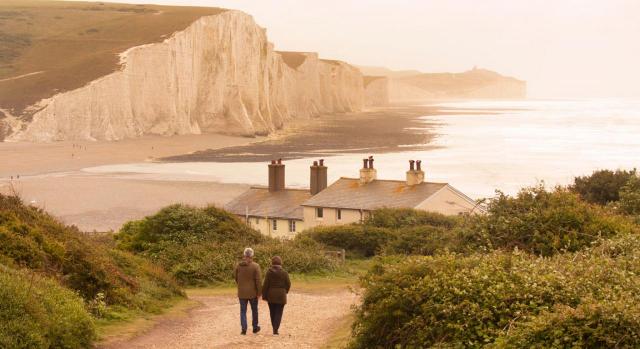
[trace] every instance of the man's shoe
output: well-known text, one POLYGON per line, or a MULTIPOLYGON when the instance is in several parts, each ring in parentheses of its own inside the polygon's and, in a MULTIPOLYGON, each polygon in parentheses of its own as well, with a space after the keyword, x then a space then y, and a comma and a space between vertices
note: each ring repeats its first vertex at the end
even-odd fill
POLYGON ((242 330, 241 333, 241 335, 246 335, 246 330, 242 330))
POLYGON ((253 329, 253 333, 255 334, 259 333, 261 329, 259 325, 258 327, 257 327, 253 329))
POLYGON ((274 336, 278 336, 279 334, 277 331, 273 333, 274 336))

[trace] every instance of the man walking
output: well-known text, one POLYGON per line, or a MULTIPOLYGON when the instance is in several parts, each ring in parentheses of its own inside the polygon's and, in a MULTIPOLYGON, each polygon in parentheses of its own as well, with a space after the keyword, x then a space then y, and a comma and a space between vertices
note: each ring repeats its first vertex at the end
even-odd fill
POLYGON ((236 267, 234 271, 235 280, 237 284, 238 292, 238 296, 240 303, 240 316, 242 335, 246 335, 247 327, 247 304, 250 303, 252 314, 252 325, 254 334, 260 332, 260 327, 258 321, 258 299, 261 295, 261 270, 259 265, 253 261, 254 251, 250 248, 244 248, 243 259, 236 267))

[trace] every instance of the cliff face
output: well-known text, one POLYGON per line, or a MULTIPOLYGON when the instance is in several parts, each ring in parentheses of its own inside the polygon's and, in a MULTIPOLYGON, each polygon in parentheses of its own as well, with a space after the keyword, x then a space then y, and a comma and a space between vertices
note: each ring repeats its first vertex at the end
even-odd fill
POLYGON ((100 78, 81 88, 60 94, 40 102, 31 122, 12 128, 19 131, 9 136, 9 140, 50 141, 70 139, 115 140, 147 134, 173 135, 212 132, 250 136, 268 133, 280 128, 291 118, 308 118, 324 113, 358 111, 364 107, 363 77, 359 70, 343 62, 322 60, 314 53, 277 53, 267 39, 265 30, 259 27, 250 16, 238 11, 226 11, 217 15, 200 18, 185 30, 177 33, 162 43, 134 47, 122 54, 123 66, 121 70, 100 78), (292 63, 291 54, 299 60, 292 63))
POLYGON ((365 106, 386 106, 389 102, 389 79, 385 76, 364 76, 365 96, 365 106))
POLYGON ((526 82, 510 77, 503 76, 491 70, 475 69, 461 73, 444 73, 422 74, 401 77, 394 79, 390 89, 391 99, 396 100, 457 99, 517 99, 526 97, 526 82))

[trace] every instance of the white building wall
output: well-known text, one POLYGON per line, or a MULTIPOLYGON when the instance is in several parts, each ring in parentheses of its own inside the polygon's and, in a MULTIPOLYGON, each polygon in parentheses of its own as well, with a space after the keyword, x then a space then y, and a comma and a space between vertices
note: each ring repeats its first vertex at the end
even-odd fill
MULTIPOLYGON (((305 226, 304 222, 300 220, 295 220, 295 232, 290 232, 289 220, 283 219, 275 219, 277 223, 276 226, 277 229, 273 230, 273 223, 274 219, 271 218, 267 219, 263 217, 249 217, 248 225, 257 230, 263 235, 278 238, 291 239, 298 233, 304 230, 305 226)), ((241 220, 245 221, 247 217, 241 216, 241 220)))
MULTIPOLYGON (((357 223, 361 221, 362 217, 360 210, 345 209, 341 209, 341 219, 338 219, 337 209, 333 208, 323 208, 323 217, 321 218, 317 217, 316 207, 305 207, 303 209, 303 213, 305 229, 312 228, 318 226, 343 225, 344 224, 357 223)), ((366 217, 367 212, 364 212, 366 217)))
POLYGON ((474 202, 460 194, 450 187, 449 186, 445 186, 438 192, 417 206, 416 209, 440 213, 446 215, 456 215, 464 213, 481 213, 474 202))

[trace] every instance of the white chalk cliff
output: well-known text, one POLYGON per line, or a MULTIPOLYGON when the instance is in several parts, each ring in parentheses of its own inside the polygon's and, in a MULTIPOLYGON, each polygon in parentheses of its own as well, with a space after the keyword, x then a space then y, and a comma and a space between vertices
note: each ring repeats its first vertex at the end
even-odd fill
POLYGON ((273 45, 268 42, 265 30, 257 25, 252 17, 242 12, 229 10, 214 16, 202 17, 183 31, 177 32, 163 42, 135 47, 123 53, 121 69, 78 89, 62 93, 39 102, 32 121, 13 128, 15 132, 7 140, 51 141, 62 140, 115 140, 150 134, 168 135, 210 132, 250 136, 269 133, 280 128, 289 120, 295 118, 309 118, 324 113, 360 111, 366 102, 362 75, 358 69, 344 62, 321 60, 316 53, 280 53, 273 50, 273 45))
POLYGON ((365 98, 365 105, 373 107, 378 106, 384 106, 388 105, 389 101, 389 78, 385 76, 364 76, 365 98))

